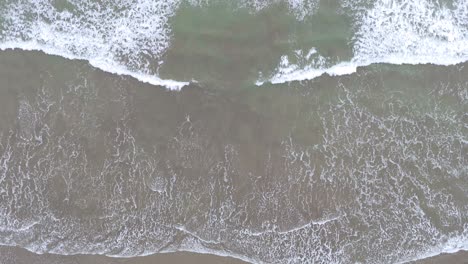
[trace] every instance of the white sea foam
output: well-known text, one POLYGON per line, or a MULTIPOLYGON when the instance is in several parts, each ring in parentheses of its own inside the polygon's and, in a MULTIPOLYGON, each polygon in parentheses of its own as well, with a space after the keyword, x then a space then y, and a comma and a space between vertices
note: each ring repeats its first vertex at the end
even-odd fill
MULTIPOLYGON (((309 68, 301 69, 294 65, 290 65, 285 68, 278 68, 278 72, 270 79, 267 81, 275 84, 296 81, 308 80, 313 79, 322 75, 327 74, 331 76, 336 76, 350 74, 356 72, 357 67, 363 65, 357 65, 351 62, 343 62, 328 68, 319 68, 317 69, 313 68, 309 68)), ((262 85, 265 81, 259 81, 255 84, 262 85)))
MULTIPOLYGON (((133 2, 119 0, 105 3, 89 0, 82 1, 74 0, 63 2, 30 0, 17 3, 8 7, 4 10, 0 10, 0 15, 5 19, 0 37, 0 49, 12 49, 39 50, 52 55, 56 55, 71 59, 87 60, 92 65, 104 71, 121 75, 128 75, 147 83, 164 86, 170 89, 177 90, 188 84, 188 82, 161 79, 158 75, 157 68, 162 62, 162 57, 170 45, 171 31, 169 20, 174 14, 181 1, 177 0, 167 1, 163 0, 151 1, 146 0, 133 2)), ((318 1, 293 0, 245 0, 239 5, 250 7, 258 11, 274 3, 286 2, 292 12, 298 19, 302 19, 316 10, 318 1)), ((189 0, 190 3, 198 5, 209 4, 210 0, 189 0)))
POLYGON ((58 55, 66 58, 88 60, 93 66, 112 73, 132 76, 141 81, 157 85, 162 85, 172 89, 179 89, 188 83, 169 80, 163 80, 157 76, 157 68, 162 62, 161 57, 170 45, 170 28, 168 24, 168 20, 179 5, 179 1, 127 1, 121 0, 103 3, 87 0, 83 1, 73 0, 66 2, 60 2, 63 6, 56 6, 53 1, 30 0, 17 3, 8 7, 4 10, 0 10, 0 14, 4 17, 4 29, 0 37, 0 49, 13 49, 40 50, 49 54, 58 55))
MULTIPOLYGON (((400 64, 421 64, 452 65, 468 61, 468 0, 456 0, 452 8, 427 0, 406 1, 396 0, 378 0, 372 8, 362 13, 356 12, 357 30, 354 37, 354 57, 349 61, 339 62, 334 65, 310 65, 303 67, 294 64, 284 63, 284 60, 279 64, 275 73, 268 81, 272 83, 283 83, 298 80, 309 80, 325 74, 334 75, 345 75, 355 72, 358 67, 379 63, 400 64)), ((256 85, 261 85, 265 81, 259 81, 256 85)))
MULTIPOLYGON (((154 39, 151 38, 151 34, 156 32, 149 31, 136 34, 132 28, 128 26, 119 27, 127 22, 128 17, 137 17, 140 22, 145 19, 139 17, 146 13, 137 9, 128 13, 120 18, 117 18, 101 10, 95 6, 92 8, 97 8, 97 12, 91 11, 97 17, 83 18, 85 21, 81 24, 73 24, 75 19, 73 14, 59 14, 64 17, 62 22, 51 25, 43 21, 51 18, 56 12, 42 14, 46 18, 40 18, 36 21, 39 25, 33 25, 33 22, 26 22, 18 20, 20 26, 26 28, 24 32, 14 31, 14 28, 10 28, 12 34, 0 46, 1 49, 9 49, 18 48, 28 50, 41 50, 47 53, 62 56, 71 59, 84 59, 89 61, 93 65, 102 69, 119 74, 128 74, 145 81, 155 84, 161 84, 175 88, 180 88, 183 83, 159 79, 156 75, 146 72, 146 63, 152 63, 145 58, 144 49, 148 47, 152 48, 150 58, 158 60, 167 47, 169 39, 169 32, 167 28, 163 27, 161 36, 154 39), (99 24, 93 24, 99 17, 103 18, 103 25, 99 24), (154 41, 153 44, 146 43, 147 37, 150 37, 149 42, 154 41), (121 36, 126 35, 130 36, 128 40, 121 36), (153 47, 154 43, 161 43, 161 47, 157 45, 153 47), (128 62, 119 60, 122 57, 129 61, 128 62), (84 25, 80 28, 76 28, 76 25, 84 25), (109 32, 113 32, 110 36, 105 34, 109 32), (82 38, 79 34, 83 31, 82 38), (65 26, 66 30, 60 28, 65 26), (115 41, 109 45, 110 41, 115 41)), ((443 12, 450 12, 455 15, 457 19, 448 17, 450 21, 455 21, 453 25, 455 29, 446 31, 442 30, 439 37, 431 35, 424 37, 426 31, 418 32, 418 34, 423 34, 417 38, 428 41, 422 43, 415 41, 411 42, 408 47, 400 50, 392 50, 392 38, 384 39, 381 44, 380 42, 373 43, 376 47, 370 49, 357 41, 355 45, 362 48, 356 49, 355 58, 349 62, 342 62, 335 65, 331 65, 313 49, 304 56, 305 60, 312 63, 308 66, 291 63, 287 57, 283 57, 280 70, 281 74, 277 76, 277 79, 272 79, 272 82, 281 82, 284 78, 289 77, 288 81, 302 79, 314 78, 322 74, 326 73, 330 75, 339 75, 348 74, 354 72, 359 65, 367 65, 373 63, 384 62, 400 64, 403 63, 425 63, 452 64, 464 61, 467 57, 466 46, 466 32, 462 30, 466 27, 468 5, 462 5, 467 2, 459 1, 453 10, 443 12), (408 55, 404 53, 405 49, 411 51, 408 55), (438 50, 437 43, 442 45, 438 50)), ((341 230, 349 230, 345 217, 341 218, 335 217, 327 218, 317 221, 308 223, 286 231, 269 231, 253 234, 255 233, 243 232, 249 235, 245 237, 232 235, 228 237, 229 241, 233 241, 237 238, 239 242, 249 248, 244 251, 228 248, 224 251, 219 249, 211 249, 201 244, 214 241, 199 235, 200 230, 191 230, 185 227, 178 227, 165 229, 161 227, 165 221, 158 222, 154 215, 150 214, 151 210, 147 210, 141 215, 147 215, 147 219, 151 219, 155 221, 155 226, 161 229, 156 235, 152 234, 147 234, 151 242, 166 234, 170 236, 171 232, 179 231, 186 234, 187 238, 179 245, 166 251, 184 250, 201 253, 210 253, 227 256, 232 256, 249 261, 253 261, 248 258, 250 250, 254 251, 253 257, 265 258, 267 263, 269 257, 276 258, 283 255, 283 251, 289 244, 291 247, 290 252, 298 252, 302 250, 312 263, 314 257, 319 258, 326 262, 323 258, 334 252, 329 248, 327 243, 321 244, 315 242, 322 242, 324 237, 320 237, 320 234, 327 234, 334 233, 335 229, 329 228, 339 223, 345 227, 341 230), (309 244, 291 243, 289 238, 293 238, 292 242, 299 241, 309 241, 309 244), (272 242, 278 242, 270 247, 265 247, 265 243, 272 242), (234 254, 232 251, 239 252, 234 254), (302 245, 301 249, 298 245, 302 245)), ((355 109, 351 101, 347 108, 341 105, 335 109, 331 109, 329 118, 326 118, 327 122, 339 122, 337 126, 324 126, 326 132, 331 131, 330 134, 325 135, 323 145, 326 153, 323 154, 329 165, 322 171, 323 175, 328 176, 327 181, 334 181, 333 184, 339 184, 339 179, 338 175, 346 175, 350 167, 343 161, 356 159, 352 164, 358 164, 357 158, 354 153, 348 151, 355 145, 347 145, 343 147, 341 139, 351 137, 350 142, 358 142, 357 145, 374 146, 381 144, 379 148, 375 148, 378 153, 388 150, 390 145, 396 145, 397 156, 403 156, 402 153, 406 153, 406 149, 403 143, 399 144, 398 137, 391 137, 388 135, 396 135, 395 130, 391 127, 385 127, 385 122, 360 109, 355 109), (378 131, 379 137, 375 136, 371 136, 367 133, 355 132, 378 124, 386 128, 378 131), (364 120, 370 126, 361 126, 364 120), (365 135, 367 142, 371 139, 370 143, 363 143, 365 135), (334 131, 333 129, 341 126, 342 129, 334 131), (381 138, 388 139, 385 143, 381 138), (330 146, 330 153, 326 151, 330 146), (387 130, 391 131, 387 134, 387 130), (350 152, 350 156, 346 156, 350 152)), ((156 246, 149 245, 148 248, 143 249, 139 248, 139 250, 145 250, 143 254, 138 251, 132 251, 131 245, 138 245, 132 242, 125 243, 121 240, 126 233, 122 231, 122 236, 114 237, 108 241, 117 243, 112 245, 100 244, 96 245, 86 241, 82 244, 72 241, 63 241, 63 243, 72 243, 74 246, 73 250, 79 250, 84 253, 104 253, 109 252, 109 248, 116 247, 123 243, 129 247, 124 255, 116 253, 112 256, 117 256, 128 257, 130 253, 138 255, 146 255, 157 251, 153 250, 156 246), (84 247, 76 249, 80 246, 84 247)), ((431 248, 428 252, 433 252, 417 257, 422 258, 439 254, 442 252, 454 252, 461 249, 467 249, 466 242, 466 237, 448 239, 448 242, 435 248, 431 248)), ((348 177, 354 180, 358 188, 365 187, 370 186, 379 185, 379 182, 373 183, 370 182, 377 173, 370 168, 364 167, 368 172, 364 174, 350 173, 348 177), (357 175, 364 175, 365 177, 353 177, 357 175)), ((32 230, 37 227, 35 220, 29 221, 17 228, 9 228, 13 231, 17 232, 21 231, 20 235, 28 234, 32 237, 38 233, 32 230)), ((361 215, 373 220, 368 223, 377 224, 379 220, 387 220, 381 212, 377 210, 374 214, 369 214, 368 211, 374 211, 371 206, 367 206, 361 215)), ((24 6, 14 7, 8 11, 18 16, 18 19, 22 16, 23 12, 33 12, 33 7, 40 7, 47 4, 39 2, 33 2, 31 9, 25 9, 19 10, 24 6)), ((54 239, 49 242, 45 241, 37 241, 38 245, 30 244, 24 247, 36 252, 43 252, 47 249, 46 246, 54 243, 54 239)), ((388 37, 383 33, 370 32, 357 36, 364 43, 371 43, 372 37, 388 37)), ((375 30, 373 22, 376 18, 369 15, 371 12, 362 18, 362 22, 361 29, 365 29, 368 24, 367 30, 375 30)), ((128 154, 124 159, 137 156, 133 159, 138 161, 142 157, 137 155, 133 144, 136 140, 133 137, 129 139, 128 154)), ((361 197, 368 197, 362 199, 370 205, 377 201, 370 196, 372 193, 365 193, 372 189, 357 189, 357 191, 363 190, 361 197)), ((27 117, 32 115, 32 108, 28 105, 22 103, 20 113, 27 117)), ((24 138, 26 139, 30 138, 33 132, 27 124, 23 123, 19 123, 26 132, 24 138)), ((395 220, 397 227, 407 224, 420 231, 427 227, 422 225, 416 227, 412 226, 410 222, 399 221, 395 220)), ((362 160, 379 160, 373 152, 363 156, 362 160)), ((306 169, 291 170, 291 175, 301 176, 300 172, 306 173, 307 164, 303 164, 306 169)), ((380 233, 368 232, 364 238, 379 238, 380 233)), ((63 254, 67 253, 67 247, 52 248, 58 253, 63 254)), ((105 171, 96 175, 114 174, 120 169, 116 166, 115 170, 105 171)), ((58 221, 63 225, 61 231, 66 230, 70 230, 70 225, 63 221, 58 221)), ((399 27, 392 29, 391 23, 386 30, 390 30, 387 34, 394 34, 399 35, 391 30, 400 30, 399 27)), ((108 159, 110 164, 116 164, 117 155, 113 155, 108 159)), ((293 157, 294 163, 300 163, 303 159, 304 152, 301 152, 301 158, 293 157)), ((409 216, 418 216, 418 210, 411 211, 414 206, 408 206, 411 213, 409 216)), ((161 183, 157 182, 153 191, 158 192, 162 190, 161 183)), ((377 13, 386 13, 377 4, 373 10, 377 13)), ((123 185, 136 186, 132 181, 126 181, 119 184, 123 185)), ((24 237, 16 240, 10 240, 10 245, 17 245, 16 241, 24 241, 24 237)), ((6 150, 4 160, 10 160, 11 152, 6 150)), ((421 131, 428 131, 430 135, 434 135, 439 136, 434 131, 422 129, 421 131)), ((140 241, 145 237, 143 236, 137 240, 129 234, 129 239, 134 238, 130 241, 140 241)), ((403 173, 395 173, 397 177, 409 177, 403 173)), ((416 4, 412 3, 406 4, 418 7, 418 3, 422 3, 425 1, 417 1, 416 4)), ((20 174, 9 172, 9 175, 15 175, 15 179, 19 178, 20 174)), ((121 223, 128 222, 122 220, 122 222, 117 221, 116 226, 122 227, 121 223)), ((394 121, 390 118, 386 121, 392 121, 392 127, 399 120, 394 121)), ((76 167, 80 168, 85 167, 82 163, 78 163, 76 167)), ((274 205, 274 195, 268 202, 274 205)), ((388 208, 393 209, 393 203, 387 203, 388 208)), ((288 184, 278 184, 280 187, 287 188, 288 184)), ((399 219, 405 220, 404 215, 399 216, 395 215, 399 219)), ((118 0, 116 6, 121 5, 127 7, 118 0)), ((424 156, 419 157, 415 160, 424 160, 424 156)), ((408 127, 409 125, 401 123, 401 127, 408 127)), ((16 165, 20 161, 16 161, 13 163, 4 163, 16 165)), ((12 158, 20 159, 21 155, 17 155, 12 158)), ((427 236, 421 236, 420 240, 427 239, 427 236)), ((336 254, 335 258, 343 257, 343 255, 336 254)), ((295 168, 292 163, 286 167, 295 168)), ((411 117, 404 121, 410 123, 411 117)), ((136 182, 137 176, 131 175, 136 182)), ((186 158, 186 156, 180 156, 181 160, 186 158)), ((166 23, 165 19, 157 20, 166 23)), ((396 7, 397 11, 404 7, 396 7)), ((452 27, 441 26, 442 29, 452 27)), ((73 142, 73 140, 65 140, 65 142, 73 142)), ((393 163, 390 157, 388 163, 393 163)), ((116 203, 124 201, 122 200, 116 200, 116 203)), ((269 210, 274 207, 264 207, 269 210)), ((154 1, 154 3, 161 3, 161 1, 154 1)), ((116 219, 109 218, 109 222, 116 219)), ((407 42, 403 42, 397 45, 402 45, 407 42)), ((129 163, 133 166, 138 167, 133 163, 129 163)), ((262 209, 261 205, 255 208, 262 209)), ((59 228, 53 225, 54 230, 59 228)), ((108 210, 114 212, 112 207, 108 210)), ((407 19, 404 14, 402 19, 407 19)), ((382 169, 387 172, 387 167, 382 169)), ((446 136, 452 138, 452 134, 446 136)), ((79 151, 79 149, 73 149, 73 151, 79 151)), ((72 155, 64 155, 65 158, 72 155)), ((56 167, 50 166, 51 170, 56 167)), ((237 230, 231 229, 232 233, 237 230)), ((417 24, 421 22, 410 22, 417 24)), ((182 178, 178 183, 183 182, 182 178)), ((75 4, 79 2, 71 1, 75 4)), ((87 1, 83 1, 86 6, 87 1)), ((438 30, 438 26, 433 26, 438 30)), ((456 143, 452 143, 449 148, 456 143)), ((10 166, 15 167, 21 168, 19 166, 10 166)), ((423 218, 426 222, 430 221, 423 218)), ((358 244, 359 248, 363 245, 358 244)), ((420 153, 426 153, 425 150, 420 153)), ((322 180, 322 174, 319 179, 322 180)), ((384 3, 382 0, 379 4, 384 3)), ((44 9, 39 10, 41 13, 44 9)), ((133 230, 138 231, 135 227, 133 230)), ((114 215, 118 215, 117 211, 114 215)), ((431 191, 429 188, 427 192, 431 191)), ((389 4, 394 9, 396 9, 389 4)))

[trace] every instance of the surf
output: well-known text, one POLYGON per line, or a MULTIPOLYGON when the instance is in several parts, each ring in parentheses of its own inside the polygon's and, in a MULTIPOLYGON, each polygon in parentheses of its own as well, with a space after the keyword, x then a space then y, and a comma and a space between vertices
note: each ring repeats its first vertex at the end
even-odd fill
POLYGON ((170 44, 170 29, 168 21, 179 5, 179 1, 140 1, 136 2, 120 1, 115 1, 104 3, 89 1, 59 1, 54 2, 33 0, 20 2, 0 10, 0 14, 3 18, 3 29, 0 33, 0 50, 13 49, 36 50, 74 60, 86 60, 93 66, 107 72, 120 75, 129 75, 143 82, 167 87, 172 90, 179 90, 190 82, 163 79, 158 76, 158 68, 163 62, 163 55, 170 44))
MULTIPOLYGON (((346 75, 356 72, 357 68, 377 64, 413 65, 424 64, 430 64, 446 66, 459 64, 468 61, 468 0, 455 1, 452 8, 429 0, 418 0, 409 2, 397 0, 380 0, 375 2, 373 7, 360 12, 356 11, 354 20, 356 31, 353 38, 353 58, 348 61, 330 62, 330 59, 322 56, 319 61, 303 66, 290 62, 290 56, 283 56, 277 66, 274 73, 268 78, 260 78, 256 84, 261 85, 266 82, 274 84, 310 80, 325 74, 332 76, 346 75)), ((304 59, 302 53, 295 52, 296 58, 299 53, 299 59, 304 59)))

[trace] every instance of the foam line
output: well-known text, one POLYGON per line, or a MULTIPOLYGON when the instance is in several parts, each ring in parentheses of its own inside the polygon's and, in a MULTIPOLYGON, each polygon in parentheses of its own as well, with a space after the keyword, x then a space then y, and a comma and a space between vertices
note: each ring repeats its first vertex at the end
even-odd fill
POLYGON ((87 60, 93 66, 108 72, 121 75, 129 75, 143 82, 164 86, 170 89, 179 89, 189 83, 161 79, 153 69, 157 69, 162 62, 161 58, 170 46, 171 38, 171 29, 169 20, 175 13, 181 0, 104 1, 84 0, 54 1, 28 0, 5 6, 0 11, 2 19, 2 29, 0 33, 0 49, 8 49, 39 50, 52 55, 56 55, 71 59, 87 60))
POLYGON ((41 51, 47 54, 58 56, 71 60, 84 60, 88 61, 90 65, 103 71, 118 75, 123 75, 130 76, 142 82, 152 84, 152 85, 163 86, 171 90, 178 90, 190 84, 190 82, 185 82, 167 79, 162 79, 157 76, 138 72, 132 71, 123 66, 114 64, 112 61, 107 61, 98 57, 94 59, 77 56, 63 52, 48 46, 41 45, 35 41, 28 41, 26 42, 8 42, 0 44, 0 50, 13 50, 18 49, 28 51, 41 51))
MULTIPOLYGON (((410 58, 404 59, 393 56, 388 56, 388 57, 373 61, 366 61, 357 59, 350 61, 341 62, 328 68, 310 68, 298 69, 285 73, 278 73, 266 81, 262 80, 258 80, 256 83, 257 86, 261 86, 265 83, 279 84, 296 81, 312 80, 325 74, 332 76, 342 76, 351 74, 356 72, 358 67, 364 67, 376 64, 410 65, 432 64, 435 65, 448 66, 463 63, 468 61, 468 54, 467 56, 456 58, 446 58, 443 60, 435 60, 429 57, 410 58)), ((468 48, 468 42, 466 44, 468 48)))
POLYGON ((327 65, 312 63, 305 67, 289 64, 288 60, 283 58, 273 75, 267 80, 258 81, 256 85, 261 85, 265 82, 270 82, 274 84, 295 81, 310 80, 325 74, 333 76, 350 74, 355 72, 358 67, 381 63, 401 65, 405 64, 416 65, 420 64, 453 65, 468 61, 468 0, 458 0, 450 7, 428 0, 416 0, 412 1, 396 0, 377 0, 373 7, 363 12, 356 11, 354 16, 357 29, 353 38, 353 56, 351 60, 338 62, 331 66, 328 61, 327 65))
POLYGON ((428 251, 418 255, 416 257, 407 259, 400 262, 398 263, 401 264, 416 261, 433 257, 438 256, 444 254, 454 254, 460 251, 468 251, 468 241, 466 237, 460 236, 461 237, 456 237, 448 239, 446 243, 436 246, 428 250, 428 251))

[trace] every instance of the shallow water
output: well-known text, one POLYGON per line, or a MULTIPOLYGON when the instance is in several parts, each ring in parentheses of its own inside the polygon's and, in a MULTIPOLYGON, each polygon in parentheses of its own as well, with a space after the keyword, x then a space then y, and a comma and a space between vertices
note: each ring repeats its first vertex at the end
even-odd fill
POLYGON ((23 247, 33 252, 63 254, 94 254, 129 257, 176 251, 204 252, 233 257, 254 263, 398 263, 468 248, 468 138, 468 65, 464 62, 468 56, 468 3, 463 0, 451 2, 414 1, 404 4, 399 1, 246 1, 233 2, 211 1, 137 1, 131 4, 126 1, 68 1, 0 1, 0 219, 0 244, 23 247))

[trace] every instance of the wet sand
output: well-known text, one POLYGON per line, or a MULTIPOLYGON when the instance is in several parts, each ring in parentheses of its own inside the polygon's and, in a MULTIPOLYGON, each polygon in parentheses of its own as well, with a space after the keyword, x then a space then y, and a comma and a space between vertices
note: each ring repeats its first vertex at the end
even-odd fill
POLYGON ((200 254, 184 252, 157 254, 145 257, 123 258, 114 258, 102 256, 90 255, 62 256, 61 255, 45 254, 41 255, 30 252, 24 249, 13 247, 0 247, 0 264, 82 264, 154 264, 158 263, 163 264, 167 263, 190 264, 240 264, 247 263, 240 260, 228 257, 223 257, 207 254, 200 254))
MULTIPOLYGON (((228 257, 223 257, 207 254, 201 254, 184 252, 157 254, 145 257, 125 258, 113 258, 101 256, 86 255, 68 256, 64 256, 48 254, 41 255, 32 253, 24 249, 9 247, 0 247, 0 264, 41 264, 45 263, 54 264, 126 264, 163 264, 167 263, 188 264, 243 264, 247 263, 240 260, 228 257)), ((464 264, 468 263, 468 251, 462 251, 452 254, 445 254, 413 262, 411 264, 437 264, 441 263, 448 264, 464 264)))
POLYGON ((436 264, 440 263, 455 264, 464 264, 468 263, 468 251, 462 251, 452 254, 444 254, 426 259, 418 261, 412 262, 415 264, 436 264))
MULTIPOLYGON (((0 236, 6 244, 14 244, 41 252, 128 255, 203 248, 219 252, 228 252, 266 263, 396 263, 416 255, 429 246, 443 242, 437 234, 460 235, 463 228, 455 223, 466 223, 466 216, 446 212, 466 212, 466 179, 452 174, 462 169, 466 153, 453 137, 464 138, 462 123, 466 107, 465 87, 468 67, 407 66, 377 65, 360 69, 356 74, 342 77, 324 76, 313 81, 288 85, 269 85, 232 90, 200 83, 174 92, 96 70, 83 61, 70 61, 36 52, 7 51, 1 54, 0 78, 4 88, 0 90, 0 127, 2 131, 6 181, 2 185, 10 200, 4 206, 6 229, 0 236), (432 204, 418 201, 415 193, 421 197, 443 197, 450 193, 454 203, 437 200, 432 204), (420 172, 432 158, 448 166, 420 172), (413 139, 416 133, 421 144, 404 143, 402 139, 413 139), (383 223, 392 234, 387 239, 379 228, 383 223), (404 235, 412 235, 411 243, 401 244, 404 235), (421 216, 415 208, 428 213, 421 216)), ((182 253, 127 259, 81 256, 34 255, 23 250, 4 250, 0 264, 35 263, 198 263, 225 263, 225 258, 182 253)))

